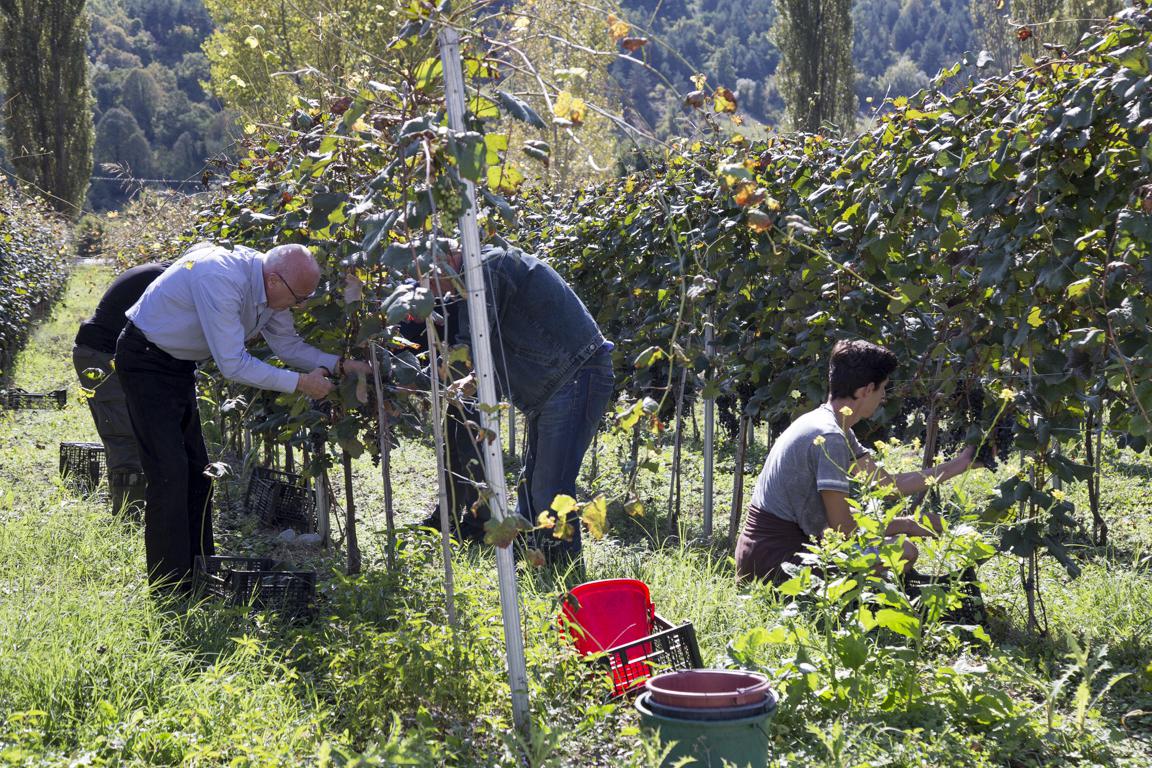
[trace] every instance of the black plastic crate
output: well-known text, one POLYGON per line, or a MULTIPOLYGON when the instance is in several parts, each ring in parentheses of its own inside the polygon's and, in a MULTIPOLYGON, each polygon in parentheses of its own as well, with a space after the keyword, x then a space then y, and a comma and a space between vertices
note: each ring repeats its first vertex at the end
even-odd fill
POLYGON ((98 491, 107 475, 107 467, 104 447, 101 443, 81 442, 65 442, 59 444, 59 472, 67 487, 79 494, 90 494, 98 491))
POLYGON ((613 695, 618 696, 640 689, 644 681, 655 674, 671 670, 681 671, 703 667, 693 626, 689 621, 676 627, 658 615, 654 615, 653 629, 660 630, 643 638, 608 649, 599 660, 611 673, 614 685, 613 695))
POLYGON ((0 405, 9 410, 59 410, 65 408, 67 400, 67 390, 61 389, 46 393, 31 393, 21 389, 14 389, 0 393, 0 405))
POLYGON ((194 588, 197 592, 218 597, 230 605, 274 611, 287 616, 303 617, 310 614, 316 587, 316 571, 288 571, 272 559, 234 556, 199 556, 194 575, 194 588))
POLYGON ((255 467, 251 474, 245 498, 245 508, 248 513, 257 515, 264 524, 270 527, 290 527, 299 532, 308 532, 314 529, 314 498, 300 475, 263 467, 255 467))

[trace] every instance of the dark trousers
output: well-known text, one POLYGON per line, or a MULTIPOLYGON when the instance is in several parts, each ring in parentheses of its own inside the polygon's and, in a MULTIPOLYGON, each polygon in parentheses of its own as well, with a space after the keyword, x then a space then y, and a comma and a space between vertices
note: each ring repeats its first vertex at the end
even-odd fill
POLYGON ((141 464, 147 480, 145 516, 145 541, 148 573, 151 584, 187 585, 196 556, 214 554, 211 512, 211 481, 204 473, 209 462, 202 434, 196 395, 193 362, 177 360, 148 341, 130 322, 117 342, 116 368, 126 399, 132 429, 139 447, 141 464))
POLYGON ((467 425, 467 421, 480 422, 479 412, 472 407, 453 404, 448 407, 445 420, 446 466, 446 483, 453 525, 458 525, 460 536, 465 539, 483 540, 484 525, 491 515, 485 504, 476 505, 480 498, 478 489, 484 481, 484 461, 467 425))
POLYGON ((141 469, 136 441, 132 431, 122 388, 118 377, 111 364, 112 354, 81 345, 73 347, 73 361, 82 387, 91 392, 87 400, 97 431, 104 446, 109 475, 139 473, 141 469))
MULTIPOLYGON (((591 357, 577 372, 573 379, 559 389, 527 420, 527 437, 524 465, 517 487, 517 512, 535 526, 541 512, 549 511, 556 496, 562 494, 575 497, 579 470, 585 454, 591 444, 613 394, 614 380, 611 353, 602 349, 591 357)), ((575 514, 569 514, 571 537, 565 540, 555 538, 549 530, 538 531, 535 538, 549 561, 556 565, 565 566, 579 560, 582 550, 580 521, 575 514)))

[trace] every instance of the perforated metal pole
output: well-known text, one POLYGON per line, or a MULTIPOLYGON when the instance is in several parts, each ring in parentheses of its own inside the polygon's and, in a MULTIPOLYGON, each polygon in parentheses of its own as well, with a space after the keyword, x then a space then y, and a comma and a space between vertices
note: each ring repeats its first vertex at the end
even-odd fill
MULTIPOLYGON (((703 467, 703 537, 706 541, 712 539, 714 504, 713 493, 714 471, 715 398, 705 398, 704 404, 703 467)), ((705 326, 705 348, 710 360, 713 349, 713 324, 710 317, 705 326)))
MULTIPOLYGON (((495 415, 497 403, 489 323, 486 308, 484 275, 480 258, 480 241, 476 213, 475 185, 464 179, 467 208, 458 219, 463 251, 472 347, 480 406, 481 427, 495 439, 480 441, 484 452, 486 481, 490 490, 489 507, 494 519, 500 523, 507 515, 508 492, 506 486, 499 426, 495 415)), ((496 559, 514 722, 519 731, 526 736, 529 726, 529 708, 527 678, 515 569, 511 547, 496 547, 496 559)), ((455 132, 464 132, 465 91, 460 58, 458 33, 452 29, 443 29, 439 37, 445 84, 449 126, 455 132)))

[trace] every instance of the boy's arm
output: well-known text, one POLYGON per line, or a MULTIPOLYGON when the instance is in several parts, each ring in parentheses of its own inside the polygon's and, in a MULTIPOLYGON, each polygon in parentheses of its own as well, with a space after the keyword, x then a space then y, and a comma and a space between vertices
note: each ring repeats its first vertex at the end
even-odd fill
MULTIPOLYGON (((847 536, 858 528, 847 500, 847 494, 837 491, 820 491, 821 496, 829 526, 847 536)), ((894 536, 902 534, 910 536, 931 537, 937 535, 908 516, 893 519, 885 531, 885 535, 894 536)), ((930 523, 941 531, 939 518, 931 512, 927 513, 930 523)))
POLYGON ((825 510, 828 526, 848 536, 857 528, 857 524, 853 516, 847 500, 847 494, 839 491, 821 490, 820 494, 825 510))
POLYGON ((857 474, 875 479, 881 487, 893 487, 902 495, 909 495, 922 492, 928 489, 931 485, 949 480, 968 470, 972 464, 976 449, 968 445, 959 455, 949 460, 928 468, 892 475, 877 465, 869 454, 856 459, 853 465, 853 471, 857 474))

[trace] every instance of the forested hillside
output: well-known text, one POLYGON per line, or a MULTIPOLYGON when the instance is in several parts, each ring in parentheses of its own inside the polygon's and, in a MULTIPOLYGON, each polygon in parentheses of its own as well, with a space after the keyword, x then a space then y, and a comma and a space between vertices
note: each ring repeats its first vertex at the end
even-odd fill
MULTIPOLYGON (((329 77, 347 77, 382 53, 372 41, 386 38, 390 8, 367 2, 340 15, 326 14, 323 3, 292 3, 288 20, 293 34, 265 22, 278 12, 272 5, 200 0, 88 0, 90 77, 95 134, 93 178, 87 201, 96 210, 118 207, 136 192, 140 184, 123 179, 198 179, 208 158, 228 152, 237 131, 235 112, 258 118, 297 95, 320 96, 329 77), (268 77, 276 70, 293 71, 293 82, 268 77), (300 72, 327 73, 314 83, 300 72)), ((581 5, 582 24, 608 30, 612 13, 619 14, 646 43, 629 54, 640 63, 618 59, 611 68, 617 87, 594 75, 583 82, 585 97, 607 105, 660 138, 685 134, 689 129, 683 95, 698 88, 690 78, 703 73, 708 86, 731 88, 748 123, 743 131, 756 136, 757 127, 790 129, 785 93, 777 76, 781 61, 780 0, 625 0, 596 9, 581 5)), ((907 96, 925 86, 935 74, 970 52, 990 51, 987 72, 1003 71, 1024 54, 1039 56, 1045 44, 1074 42, 1091 24, 1124 4, 1119 0, 853 0, 851 7, 851 53, 856 115, 867 120, 887 97, 907 96)), ((509 18, 538 18, 547 25, 550 5, 530 0, 504 3, 509 18)), ((609 129, 584 132, 588 148, 606 170, 612 141, 609 129)), ((794 2, 801 24, 818 25, 832 2, 794 2)), ((0 168, 10 169, 0 145, 0 168)))
POLYGON ((114 163, 134 178, 198 179, 207 158, 229 149, 235 122, 202 87, 209 77, 208 62, 200 47, 214 25, 201 0, 88 0, 91 25, 89 48, 96 138, 94 179, 88 196, 95 209, 118 206, 134 191, 133 184, 104 179, 118 175, 103 166, 114 163))
MULTIPOLYGON (((966 53, 989 49, 993 54, 993 70, 1004 71, 1024 53, 1033 53, 1043 42, 1074 42, 1094 18, 1103 18, 1123 5, 1122 0, 889 0, 855 0, 852 4, 852 55, 859 109, 864 116, 880 105, 882 98, 909 95, 924 87, 940 70, 957 62, 966 53), (1018 27, 1030 25, 1030 36, 1020 41, 1018 27), (1050 19, 1075 19, 1075 23, 1051 24, 1050 19)), ((636 117, 662 135, 675 134, 677 121, 686 114, 677 95, 694 90, 689 78, 697 72, 707 74, 709 83, 726 85, 736 93, 741 109, 751 118, 772 127, 782 124, 786 106, 774 79, 780 58, 774 31, 776 0, 623 0, 628 20, 653 38, 643 53, 654 72, 625 63, 616 68, 636 117)))

